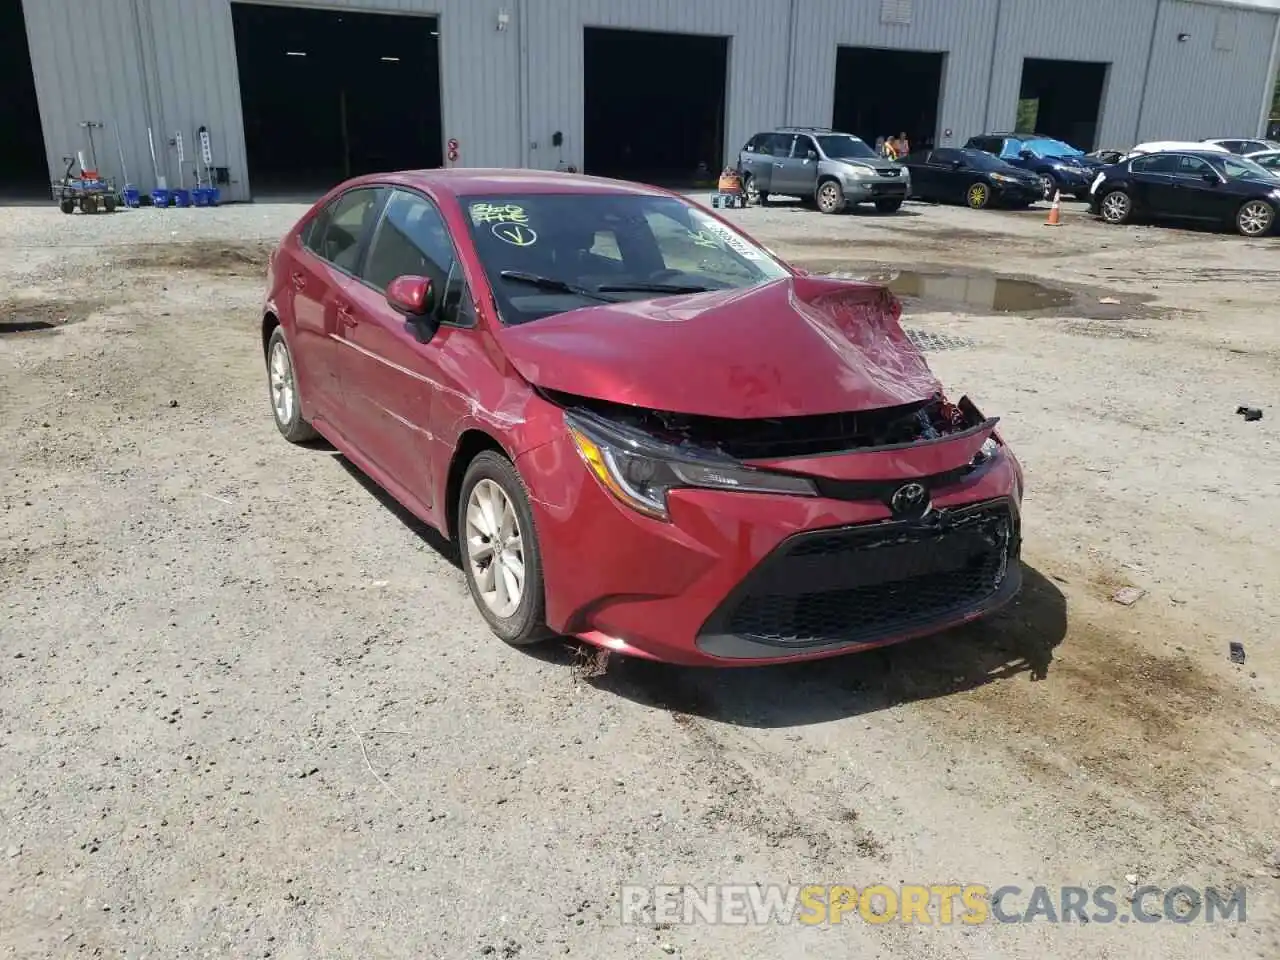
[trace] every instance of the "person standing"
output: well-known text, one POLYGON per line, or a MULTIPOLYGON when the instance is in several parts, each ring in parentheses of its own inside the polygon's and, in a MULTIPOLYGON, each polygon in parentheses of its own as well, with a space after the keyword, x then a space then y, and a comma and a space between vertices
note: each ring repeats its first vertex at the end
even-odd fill
POLYGON ((910 151, 910 146, 906 132, 900 132, 896 142, 897 158, 905 157, 910 151))

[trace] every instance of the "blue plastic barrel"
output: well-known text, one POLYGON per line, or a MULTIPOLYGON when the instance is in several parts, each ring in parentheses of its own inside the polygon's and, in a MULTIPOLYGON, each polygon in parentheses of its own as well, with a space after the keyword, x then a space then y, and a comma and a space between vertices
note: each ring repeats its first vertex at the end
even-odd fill
POLYGON ((185 189, 176 189, 172 191, 173 206, 183 208, 191 206, 191 196, 189 191, 185 189))
POLYGON ((163 208, 169 206, 171 195, 169 189, 157 188, 151 192, 152 202, 154 206, 163 208))
POLYGON ((123 189, 122 194, 123 201, 126 206, 135 208, 140 206, 141 201, 140 192, 136 187, 128 186, 123 189))

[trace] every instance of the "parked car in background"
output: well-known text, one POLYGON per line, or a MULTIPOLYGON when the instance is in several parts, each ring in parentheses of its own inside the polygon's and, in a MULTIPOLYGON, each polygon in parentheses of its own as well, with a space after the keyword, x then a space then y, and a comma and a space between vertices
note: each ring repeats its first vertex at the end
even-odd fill
POLYGON ((1259 165, 1243 157, 1210 150, 1176 151, 1139 155, 1100 172, 1093 186, 1090 210, 1109 224, 1124 224, 1137 217, 1207 221, 1232 225, 1240 234, 1255 238, 1272 232, 1280 204, 1280 180, 1259 165))
POLYGON ((416 171, 356 178, 337 187, 301 217, 270 256, 261 330, 271 410, 284 439, 297 443, 320 434, 417 517, 456 542, 466 582, 480 614, 499 638, 518 646, 566 633, 613 652, 684 664, 743 666, 832 656, 895 642, 984 616, 1018 592, 1022 470, 989 419, 964 397, 952 403, 899 323, 900 304, 883 286, 802 275, 713 213, 660 188, 553 172, 469 169, 416 171))
POLYGON ((1228 154, 1232 152, 1217 144, 1191 141, 1153 141, 1140 144, 1128 151, 1122 159, 1128 159, 1138 155, 1172 151, 1213 152, 1220 154, 1228 154))
POLYGON ((834 214, 853 204, 872 203, 881 213, 890 213, 899 209, 909 193, 909 176, 903 166, 880 156, 859 137, 826 129, 786 127, 754 135, 741 150, 738 167, 750 203, 766 204, 772 194, 795 196, 814 202, 823 213, 834 214))
POLYGON ((963 203, 976 210, 990 206, 1027 207, 1043 196, 1043 185, 1038 175, 1010 165, 988 152, 976 149, 938 148, 911 153, 904 162, 911 175, 912 195, 925 200, 963 203))
POLYGON ((964 147, 988 152, 1011 165, 1034 173, 1039 177, 1044 199, 1052 199, 1059 191, 1083 200, 1088 198, 1089 185, 1098 168, 1103 165, 1077 148, 1056 139, 1037 135, 1002 133, 993 133, 970 138, 964 147))
POLYGON ((1257 139, 1228 138, 1224 139, 1207 139, 1203 143, 1219 146, 1234 154, 1247 156, 1256 153, 1280 149, 1280 142, 1263 139, 1257 139))

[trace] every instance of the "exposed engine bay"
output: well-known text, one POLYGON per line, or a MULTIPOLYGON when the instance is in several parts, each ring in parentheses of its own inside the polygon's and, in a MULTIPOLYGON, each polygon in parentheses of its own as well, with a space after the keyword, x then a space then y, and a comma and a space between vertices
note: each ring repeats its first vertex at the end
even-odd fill
POLYGON ((926 400, 866 411, 764 419, 733 419, 650 410, 556 391, 540 390, 547 400, 565 408, 584 410, 677 447, 695 447, 743 461, 800 457, 896 446, 922 442, 965 431, 984 423, 983 417, 966 396, 954 404, 939 394, 926 400))

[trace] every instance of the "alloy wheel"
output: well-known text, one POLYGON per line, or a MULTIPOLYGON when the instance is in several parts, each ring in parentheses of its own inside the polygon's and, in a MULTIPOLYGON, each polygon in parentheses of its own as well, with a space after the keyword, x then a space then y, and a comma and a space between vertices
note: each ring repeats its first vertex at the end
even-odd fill
POLYGON ((1046 174, 1041 176, 1042 195, 1045 200, 1052 200, 1056 191, 1056 182, 1052 176, 1046 174))
POLYGON ((1103 199, 1101 207, 1103 219, 1110 223, 1119 224, 1128 216, 1131 204, 1129 197, 1121 191, 1114 191, 1103 199))
POLYGON ((513 616, 519 607, 523 596, 525 580, 525 557, 520 526, 513 503, 500 485, 487 477, 479 481, 472 490, 466 508, 466 530, 467 558, 475 584, 482 600, 494 616, 503 619, 513 616))
POLYGON ((823 212, 830 212, 837 208, 840 202, 840 193, 839 188, 834 182, 828 181, 819 188, 818 195, 819 205, 823 212))
POLYGON ((967 198, 969 206, 975 208, 980 208, 986 205, 988 197, 987 187, 983 184, 974 184, 969 189, 967 198))
POLYGON ((1246 236, 1254 237, 1263 235, 1269 230, 1274 218, 1274 212, 1270 205, 1263 201, 1255 200, 1247 203, 1242 207, 1237 217, 1237 221, 1240 232, 1246 236))
POLYGON ((280 426, 286 427, 292 422, 296 401, 296 389, 293 370, 288 351, 283 341, 277 341, 272 348, 270 357, 269 374, 272 404, 275 416, 280 426))
POLYGON ((748 205, 759 205, 760 201, 760 194, 753 176, 748 175, 745 179, 743 185, 748 205))

